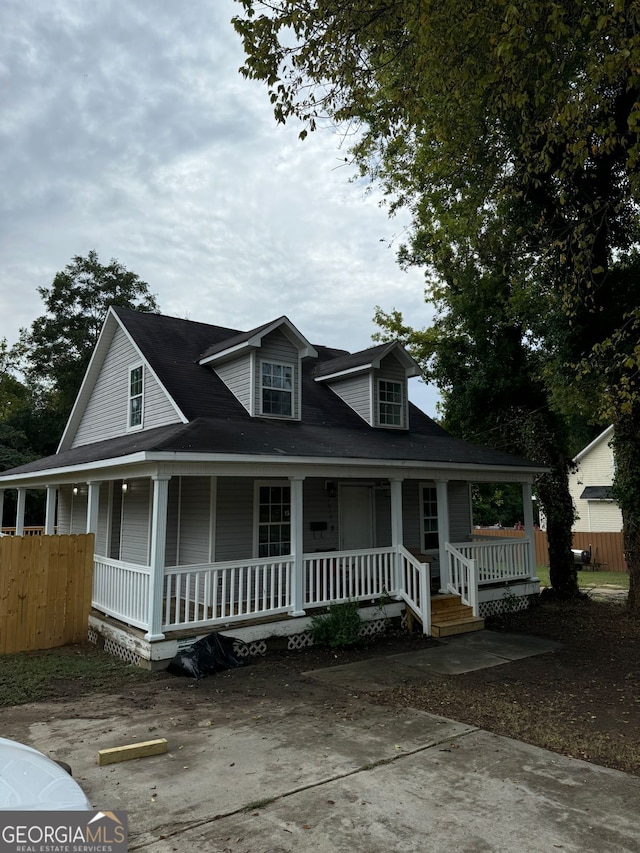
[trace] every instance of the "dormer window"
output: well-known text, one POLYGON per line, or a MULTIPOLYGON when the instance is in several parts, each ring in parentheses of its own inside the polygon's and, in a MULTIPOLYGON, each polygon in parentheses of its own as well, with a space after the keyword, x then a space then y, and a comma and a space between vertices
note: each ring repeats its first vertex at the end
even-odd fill
POLYGON ((294 370, 292 365, 263 361, 261 365, 261 402, 262 414, 283 417, 293 417, 293 380, 294 370))
POLYGON ((131 429, 141 428, 143 420, 143 386, 144 382, 143 366, 139 365, 129 369, 129 392, 128 415, 128 428, 131 429))
POLYGON ((378 384, 378 422, 380 426, 402 427, 403 402, 402 383, 397 381, 379 379, 378 384))

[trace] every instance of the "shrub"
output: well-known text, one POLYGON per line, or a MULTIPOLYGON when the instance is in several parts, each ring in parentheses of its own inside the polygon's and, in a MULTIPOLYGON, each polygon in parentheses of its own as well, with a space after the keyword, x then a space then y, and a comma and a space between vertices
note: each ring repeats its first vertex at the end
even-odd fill
POLYGON ((330 605, 326 614, 311 617, 311 635, 315 645, 331 648, 341 648, 356 645, 361 641, 360 633, 362 622, 359 612, 358 602, 353 601, 330 605))

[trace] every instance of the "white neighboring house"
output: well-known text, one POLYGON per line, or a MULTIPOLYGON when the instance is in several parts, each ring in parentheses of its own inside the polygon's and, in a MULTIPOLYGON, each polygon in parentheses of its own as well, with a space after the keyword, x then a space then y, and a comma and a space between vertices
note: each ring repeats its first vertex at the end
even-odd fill
POLYGON ((569 486, 577 515, 573 528, 574 532, 620 532, 622 528, 622 514, 613 497, 611 489, 615 470, 613 451, 611 444, 614 426, 610 426, 573 458, 578 468, 570 477, 569 486))

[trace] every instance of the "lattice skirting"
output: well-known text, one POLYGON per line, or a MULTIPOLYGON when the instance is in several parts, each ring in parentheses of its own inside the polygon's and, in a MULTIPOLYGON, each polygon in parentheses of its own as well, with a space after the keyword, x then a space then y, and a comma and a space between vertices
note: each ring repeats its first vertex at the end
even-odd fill
POLYGON ((479 617, 485 618, 505 613, 512 613, 528 609, 530 605, 530 597, 526 596, 509 596, 504 598, 479 603, 479 617))
MULTIPOLYGON (((363 623, 360 629, 360 636, 364 638, 368 638, 383 634, 387 629, 389 621, 385 618, 381 618, 368 621, 363 623)), ((313 646, 313 641, 311 631, 305 631, 300 633, 289 636, 287 642, 287 650, 298 650, 313 646)), ((403 614, 403 618, 406 625, 406 618, 403 614)))

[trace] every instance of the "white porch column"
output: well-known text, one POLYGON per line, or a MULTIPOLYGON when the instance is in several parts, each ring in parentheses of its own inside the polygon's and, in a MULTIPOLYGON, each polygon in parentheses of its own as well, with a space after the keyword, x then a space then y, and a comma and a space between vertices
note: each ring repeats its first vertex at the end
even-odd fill
POLYGON ((24 534, 24 520, 25 514, 26 492, 26 488, 18 488, 17 493, 16 521, 15 528, 15 536, 21 536, 24 534))
POLYGON ((88 481, 88 487, 87 510, 86 529, 86 533, 91 533, 96 534, 98 526, 99 503, 100 487, 101 483, 97 481, 88 481))
POLYGON ((291 537, 291 547, 294 563, 291 581, 292 586, 291 593, 291 598, 293 606, 292 616, 300 616, 305 615, 304 606, 304 589, 305 585, 303 553, 304 549, 303 540, 303 489, 304 477, 293 477, 289 477, 291 494, 291 517, 290 521, 291 537))
POLYGON ((56 508, 57 488, 49 486, 46 490, 46 501, 45 524, 44 535, 54 535, 55 531, 55 518, 56 508))
POLYGON ((2 526, 3 522, 4 500, 4 496, 5 492, 4 489, 0 489, 0 529, 2 526))
POLYGON ((151 529, 150 565, 148 613, 148 630, 144 638, 150 641, 165 639, 161 630, 162 624, 162 612, 164 585, 165 552, 167 523, 168 491, 168 484, 171 477, 165 474, 152 476, 153 487, 151 529))
POLYGON ((446 550, 445 545, 450 539, 448 499, 448 481, 436 480, 438 534, 439 552, 440 588, 440 593, 446 593, 448 584, 450 580, 449 571, 449 562, 446 550))
POLYGON ((529 541, 529 576, 534 579, 537 575, 536 556, 535 546, 534 523, 532 496, 532 488, 530 483, 522 483, 523 520, 525 531, 525 535, 529 541))
MULTIPOLYGON (((403 544, 403 528, 402 505, 402 479, 398 478, 390 478, 391 520, 391 544, 395 548, 403 544)), ((395 568, 394 579, 395 589, 398 590, 401 586, 401 578, 398 576, 400 561, 396 553, 395 560, 395 568)))

